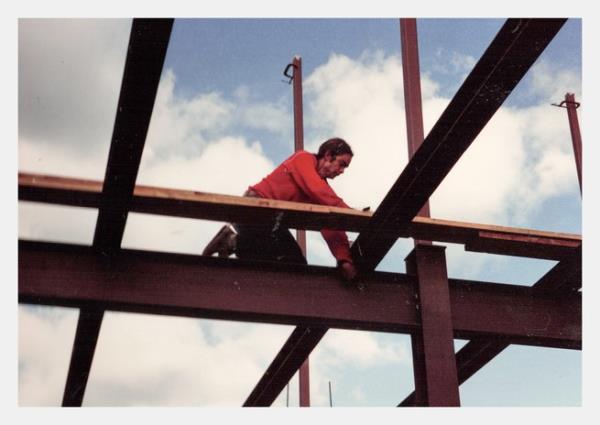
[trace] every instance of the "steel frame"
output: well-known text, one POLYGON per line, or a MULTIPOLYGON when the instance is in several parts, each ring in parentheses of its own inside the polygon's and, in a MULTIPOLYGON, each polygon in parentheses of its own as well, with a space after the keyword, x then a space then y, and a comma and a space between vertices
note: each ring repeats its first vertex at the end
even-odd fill
MULTIPOLYGON (((336 221, 339 229, 360 221, 360 236, 352 248, 369 289, 364 293, 340 286, 334 270, 320 267, 286 266, 119 249, 127 213, 134 210, 178 216, 200 216, 209 203, 171 201, 172 192, 139 196, 135 181, 173 20, 134 19, 106 176, 102 190, 45 187, 19 182, 19 199, 100 208, 93 247, 19 241, 19 303, 73 306, 81 309, 63 402, 64 406, 81 406, 104 309, 289 324, 298 326, 244 405, 270 405, 330 327, 409 333, 417 343, 414 352, 420 362, 415 369, 417 397, 410 396, 400 405, 459 405, 458 386, 511 343, 581 349, 581 255, 581 237, 557 234, 542 241, 528 232, 509 232, 479 225, 463 226, 458 236, 453 230, 460 226, 414 216, 425 207, 428 198, 561 27, 564 19, 508 19, 392 188, 375 214, 352 214, 325 208, 315 214, 336 221), (408 260, 408 274, 372 272, 398 237, 415 237, 437 240, 431 233, 463 241, 467 249, 561 260, 532 288, 448 279, 441 247, 417 245, 408 260), (455 356, 448 346, 453 338, 473 339, 455 356), (434 388, 441 376, 445 379, 439 389, 434 388)), ((298 228, 311 228, 311 212, 300 209, 286 211, 298 228)), ((402 38, 412 37, 416 49, 416 26, 411 34, 412 20, 406 20, 402 38)), ((413 109, 409 133, 418 133, 418 112, 413 109)), ((406 90, 410 105, 420 103, 418 92, 406 90)), ((222 217, 227 214, 217 208, 204 218, 222 217)), ((405 70, 414 83, 415 71, 405 70)), ((257 206, 241 205, 239 211, 257 206)))

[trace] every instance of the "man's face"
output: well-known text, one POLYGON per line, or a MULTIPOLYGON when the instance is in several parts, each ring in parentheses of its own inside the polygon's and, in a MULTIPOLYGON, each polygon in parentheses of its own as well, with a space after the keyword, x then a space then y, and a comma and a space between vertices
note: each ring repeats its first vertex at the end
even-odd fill
POLYGON ((323 178, 328 178, 332 179, 343 173, 350 164, 352 157, 350 154, 344 154, 338 155, 334 158, 331 152, 327 152, 324 157, 320 159, 317 165, 317 171, 319 175, 323 178))

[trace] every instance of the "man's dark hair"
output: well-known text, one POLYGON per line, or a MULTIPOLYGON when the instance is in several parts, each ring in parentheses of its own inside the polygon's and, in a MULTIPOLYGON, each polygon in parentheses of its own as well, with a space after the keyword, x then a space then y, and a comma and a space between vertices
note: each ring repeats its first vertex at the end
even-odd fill
POLYGON ((317 159, 323 158, 327 152, 330 152, 335 159, 338 155, 349 154, 352 156, 354 155, 351 148, 348 143, 344 140, 340 138, 331 138, 322 143, 319 148, 317 155, 317 159))

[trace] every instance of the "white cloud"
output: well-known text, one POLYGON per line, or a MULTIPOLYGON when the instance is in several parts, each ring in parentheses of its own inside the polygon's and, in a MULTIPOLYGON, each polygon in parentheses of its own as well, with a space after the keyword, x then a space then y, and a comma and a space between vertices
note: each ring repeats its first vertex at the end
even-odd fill
POLYGON ((18 205, 18 230, 19 238, 34 240, 39 240, 92 245, 94 233, 97 217, 97 210, 93 209, 52 205, 28 202, 20 202, 18 205))
POLYGON ((532 83, 528 95, 533 96, 540 96, 544 103, 560 103, 564 98, 566 93, 575 93, 576 100, 581 98, 581 76, 570 69, 559 69, 546 60, 542 60, 533 66, 530 73, 532 78, 532 83))
POLYGON ((114 20, 94 19, 19 19, 19 136, 37 144, 46 144, 53 147, 63 145, 74 151, 82 152, 90 156, 108 152, 123 72, 131 21, 127 19, 114 20))
POLYGON ((66 380, 71 351, 77 319, 77 310, 41 307, 20 306, 18 310, 19 382, 19 406, 53 406, 60 405, 66 380))
POLYGON ((39 143, 31 141, 23 137, 19 136, 18 153, 18 168, 19 172, 26 172, 59 176, 97 180, 102 180, 104 179, 108 150, 93 155, 75 150, 66 145, 47 143, 39 143))
POLYGON ((352 366, 360 368, 365 368, 386 363, 405 363, 409 357, 407 347, 401 343, 389 344, 384 344, 375 337, 376 334, 367 332, 332 329, 328 332, 315 352, 315 360, 324 367, 335 368, 344 368, 348 366, 352 366))
POLYGON ((270 325, 253 325, 230 322, 209 322, 186 318, 118 313, 110 313, 104 319, 86 394, 85 405, 156 405, 203 406, 240 406, 248 395, 291 331, 289 327, 270 325))
POLYGON ((191 157, 179 156, 172 156, 160 162, 142 162, 137 182, 141 184, 227 194, 240 195, 246 190, 248 185, 257 182, 273 168, 273 164, 266 158, 259 143, 255 142, 251 144, 240 138, 228 137, 211 142, 200 154, 191 157))
POLYGON ((188 99, 177 96, 174 93, 176 78, 172 70, 167 70, 163 74, 159 86, 144 152, 142 164, 149 162, 150 164, 162 161, 174 155, 192 157, 197 155, 211 142, 211 138, 219 134, 231 124, 234 106, 231 102, 224 100, 220 94, 215 92, 195 95, 188 99))

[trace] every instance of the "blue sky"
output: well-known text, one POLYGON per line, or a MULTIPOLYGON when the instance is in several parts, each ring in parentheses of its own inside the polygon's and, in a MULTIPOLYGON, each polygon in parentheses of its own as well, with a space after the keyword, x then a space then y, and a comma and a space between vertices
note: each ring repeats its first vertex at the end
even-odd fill
MULTIPOLYGON (((352 207, 377 206, 407 161, 402 98, 399 25, 397 19, 275 19, 209 20, 182 19, 175 22, 138 183, 239 195, 290 153, 293 148, 291 86, 283 82, 282 71, 296 53, 303 57, 306 146, 313 149, 324 137, 345 136, 357 154, 350 170, 333 186, 352 207)), ((581 233, 581 203, 565 111, 549 104, 560 101, 569 90, 581 99, 581 20, 570 20, 432 198, 432 217, 576 233, 581 233)), ((94 179, 103 179, 130 21, 43 22, 22 22, 19 28, 19 54, 23 65, 19 73, 19 170, 94 179)), ((240 405, 288 335, 292 328, 110 313, 106 317, 84 405, 240 405), (211 363, 212 373, 197 369, 198 358, 211 363)), ((410 342, 407 336, 331 330, 311 357, 313 405, 328 405, 327 382, 332 381, 335 406, 394 406, 412 390, 410 342)), ((580 406, 582 398, 581 351, 512 346, 460 388, 463 406, 580 406)), ((502 24, 503 19, 418 19, 426 133, 502 24)), ((19 306, 19 403, 23 405, 59 405, 77 314, 70 310, 19 306)), ((198 253, 220 224, 134 214, 129 218, 123 243, 124 247, 198 253)), ((19 237, 91 244, 96 212, 19 203, 19 237)), ((448 246, 449 276, 530 285, 550 269, 554 262, 465 253, 461 246, 448 246)), ((398 241, 379 269, 404 272, 403 259, 410 250, 411 241, 398 241)), ((333 266, 333 260, 318 235, 309 234, 309 262, 333 266)), ((297 378, 290 387, 290 405, 297 405, 297 378)), ((275 405, 285 405, 284 393, 275 405)))

